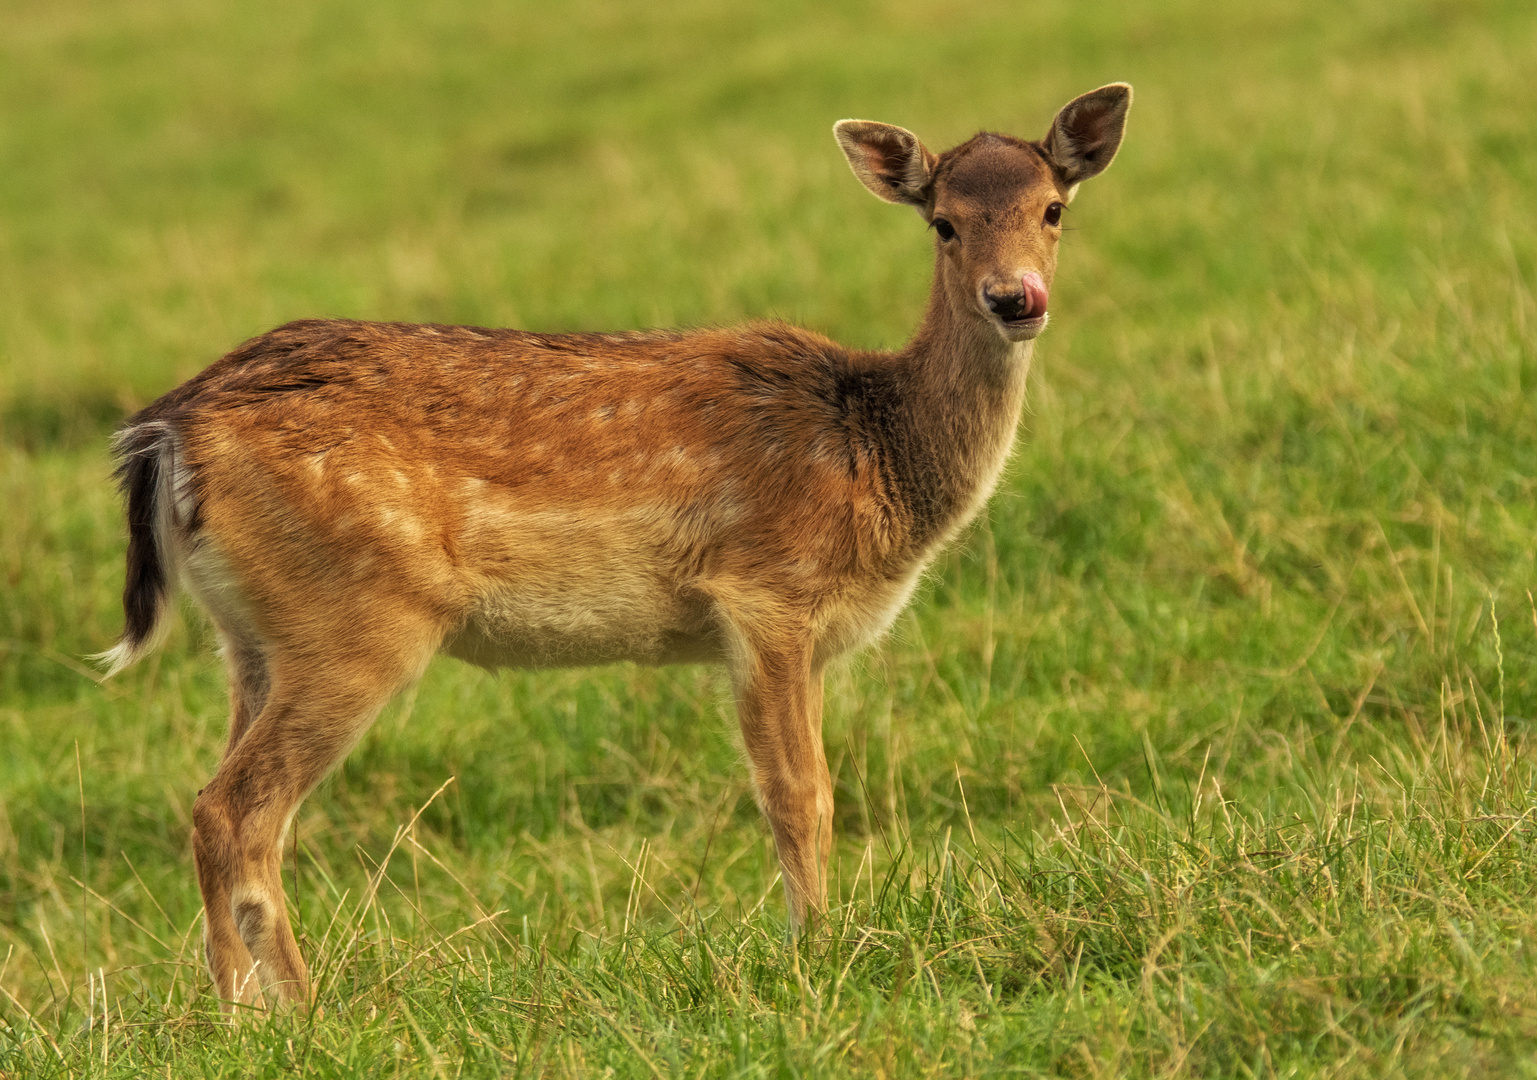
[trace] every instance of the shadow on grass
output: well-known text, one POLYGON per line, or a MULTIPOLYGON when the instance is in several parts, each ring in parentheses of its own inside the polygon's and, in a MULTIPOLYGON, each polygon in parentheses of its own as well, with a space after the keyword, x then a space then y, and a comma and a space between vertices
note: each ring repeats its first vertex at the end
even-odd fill
POLYGON ((76 450, 99 444, 104 450, 113 430, 130 412, 116 392, 81 388, 71 395, 47 397, 26 396, 15 398, 0 405, 0 443, 31 453, 47 450, 76 450))

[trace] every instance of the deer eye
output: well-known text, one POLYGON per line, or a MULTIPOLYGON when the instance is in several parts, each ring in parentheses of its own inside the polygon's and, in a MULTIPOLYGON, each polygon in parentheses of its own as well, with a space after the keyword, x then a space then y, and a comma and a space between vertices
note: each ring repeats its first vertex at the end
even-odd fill
POLYGON ((1059 224, 1065 206, 1059 202, 1053 202, 1046 209, 1044 217, 1045 223, 1051 226, 1055 226, 1059 224))
POLYGON ((956 232, 950 222, 942 218, 935 218, 932 222, 932 227, 943 241, 949 241, 955 238, 956 232))

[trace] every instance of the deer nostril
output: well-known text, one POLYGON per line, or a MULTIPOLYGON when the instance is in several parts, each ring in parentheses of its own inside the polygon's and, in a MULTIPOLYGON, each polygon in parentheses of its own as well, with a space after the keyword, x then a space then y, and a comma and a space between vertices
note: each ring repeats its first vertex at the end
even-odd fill
POLYGON ((1004 320, 1017 320, 1022 316, 1025 306, 1025 297, 1019 293, 995 293, 988 291, 983 294, 989 310, 1004 320))

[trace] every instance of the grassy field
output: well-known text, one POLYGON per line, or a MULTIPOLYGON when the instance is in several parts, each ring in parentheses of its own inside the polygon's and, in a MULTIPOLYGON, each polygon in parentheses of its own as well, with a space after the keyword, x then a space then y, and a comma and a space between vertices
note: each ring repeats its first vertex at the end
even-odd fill
POLYGON ((175 1076, 1479 1076, 1537 1075, 1537 565, 1537 9, 1516 0, 982 5, 970 3, 572 4, 0 0, 0 1077, 175 1076), (156 657, 101 687, 81 659, 115 640, 125 535, 104 445, 113 424, 252 333, 309 314, 591 330, 786 317, 860 346, 897 346, 916 323, 928 286, 929 245, 916 216, 873 200, 849 174, 828 129, 846 115, 902 124, 941 148, 984 126, 1037 137, 1064 100, 1116 78, 1138 88, 1123 154, 1076 202, 1014 464, 987 517, 939 565, 888 641, 833 673, 826 736, 838 794, 837 905, 828 931, 788 944, 772 846, 751 799, 721 675, 695 667, 491 675, 441 660, 300 812, 289 887, 319 990, 315 1012, 223 1027, 201 971, 188 813, 222 746, 226 698, 207 629, 190 610, 156 657))

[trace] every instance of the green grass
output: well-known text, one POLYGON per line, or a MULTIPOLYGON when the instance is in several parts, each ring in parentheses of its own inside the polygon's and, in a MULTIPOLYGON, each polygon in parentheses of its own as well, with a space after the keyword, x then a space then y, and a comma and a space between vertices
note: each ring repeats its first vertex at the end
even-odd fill
POLYGON ((1537 1029, 1537 565, 1537 10, 1518 2, 884 4, 467 4, 0 0, 0 846, 0 1075, 810 1076, 1530 1076, 1537 1029), (871 199, 849 175, 828 131, 844 115, 901 123, 941 148, 984 126, 1036 136, 1068 97, 1117 78, 1137 84, 1122 157, 1076 201, 1015 462, 986 519, 939 565, 889 640, 831 676, 827 742, 837 786, 836 906, 829 931, 789 945, 773 855, 753 803, 720 676, 695 667, 490 675, 440 661, 301 811, 290 891, 319 988, 316 1012, 223 1027, 201 975, 188 811, 220 752, 226 703, 208 630, 190 613, 156 657, 102 687, 79 660, 116 637, 124 534, 104 445, 112 424, 252 333, 307 314, 474 322, 561 331, 788 317, 857 345, 897 345, 915 324, 927 289, 928 245, 916 217, 871 199))

